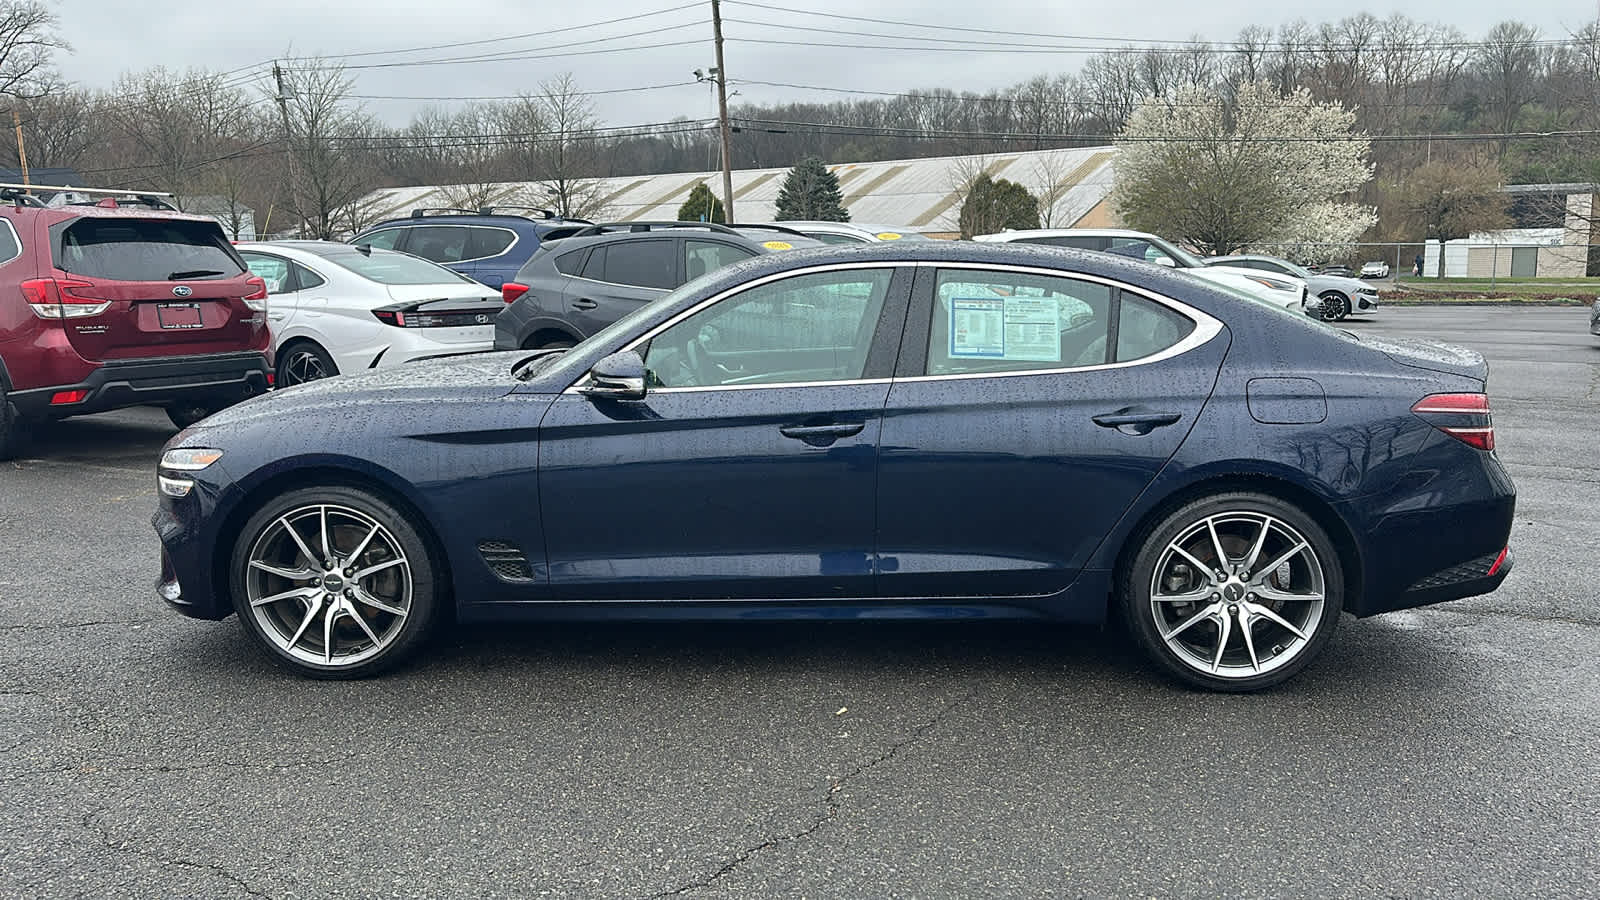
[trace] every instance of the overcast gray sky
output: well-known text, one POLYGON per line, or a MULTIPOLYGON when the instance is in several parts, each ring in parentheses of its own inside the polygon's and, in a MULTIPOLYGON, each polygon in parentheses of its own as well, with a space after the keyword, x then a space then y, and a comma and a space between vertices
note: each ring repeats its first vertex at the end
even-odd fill
MULTIPOLYGON (((206 0, 57 0, 62 34, 75 48, 60 61, 63 74, 82 85, 110 88, 120 74, 157 65, 237 70, 292 52, 338 56, 531 34, 522 39, 401 54, 350 57, 350 66, 522 51, 535 59, 356 69, 357 93, 376 97, 495 96, 531 89, 543 78, 571 70, 585 91, 606 91, 693 81, 692 70, 713 65, 708 1, 680 11, 594 28, 574 27, 688 4, 688 0, 612 0, 591 3, 512 0, 274 0, 264 3, 206 0), (618 52, 601 48, 695 42, 618 52), (127 20, 135 6, 138 23, 127 20)), ((1362 8, 1331 0, 1308 0, 1287 13, 1281 0, 1243 0, 1204 4, 1186 0, 1102 0, 1094 3, 1015 0, 811 0, 779 6, 723 2, 726 26, 729 81, 754 80, 890 92, 933 87, 980 91, 1009 85, 1037 74, 1076 70, 1086 54, 1019 50, 1004 46, 1009 38, 991 34, 948 32, 821 18, 797 10, 1021 33, 1015 41, 1060 46, 1062 35, 1135 40, 1229 39, 1249 23, 1275 27, 1292 17, 1318 22, 1347 16, 1362 8), (828 43, 895 45, 906 42, 861 33, 998 41, 991 52, 863 49, 819 46, 828 43)), ((1562 37, 1600 13, 1596 0, 1548 0, 1519 4, 1471 0, 1417 0, 1406 4, 1365 7, 1380 17, 1399 11, 1417 20, 1453 24, 1475 40, 1496 22, 1511 16, 1537 26, 1546 37, 1562 37)), ((680 115, 703 118, 712 112, 706 85, 595 95, 596 108, 607 125, 659 122, 680 115)), ((733 102, 847 98, 848 94, 804 91, 743 83, 733 102)), ((367 110, 389 122, 402 122, 428 100, 365 99, 367 110)), ((1116 41, 1088 40, 1078 44, 1103 46, 1116 41)))

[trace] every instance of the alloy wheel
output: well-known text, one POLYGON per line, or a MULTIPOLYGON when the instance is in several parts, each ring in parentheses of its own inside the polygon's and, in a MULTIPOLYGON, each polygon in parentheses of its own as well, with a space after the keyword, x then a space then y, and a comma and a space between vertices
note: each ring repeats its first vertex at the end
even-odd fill
POLYGON ((352 667, 379 654, 396 641, 413 609, 413 568, 393 532, 364 512, 342 505, 310 504, 297 507, 276 518, 262 530, 248 553, 244 582, 248 610, 265 637, 284 653, 297 660, 323 667, 352 667))
POLYGON ((1222 679, 1251 679, 1287 665, 1305 651, 1327 612, 1327 597, 1323 563, 1310 541, 1289 523, 1273 515, 1254 511, 1230 511, 1209 515, 1183 528, 1161 553, 1151 577, 1149 607, 1160 638, 1178 661, 1195 672, 1222 679))
POLYGON ((283 366, 282 386, 290 386, 324 378, 330 376, 318 354, 308 349, 298 349, 290 353, 283 366))

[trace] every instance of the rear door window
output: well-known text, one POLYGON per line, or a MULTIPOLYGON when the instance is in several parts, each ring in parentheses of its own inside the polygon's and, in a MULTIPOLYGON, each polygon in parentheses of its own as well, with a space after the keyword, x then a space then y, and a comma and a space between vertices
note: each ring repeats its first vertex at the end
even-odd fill
POLYGON ((454 263, 468 258, 467 249, 471 233, 476 230, 461 226, 420 226, 413 229, 405 251, 437 263, 454 263))
POLYGON ((327 282, 324 278, 311 270, 295 262, 293 266, 297 290, 305 290, 321 286, 327 282))
POLYGON ((66 272, 96 278, 124 281, 160 281, 218 279, 236 277, 244 272, 217 223, 178 220, 82 217, 64 228, 55 251, 56 266, 66 272))
POLYGON ((246 251, 241 254, 252 274, 264 280, 268 293, 274 295, 294 292, 298 289, 292 265, 286 260, 279 257, 254 253, 246 251))
POLYGON ((584 259, 587 251, 579 250, 557 256, 554 263, 558 271, 566 275, 579 275, 583 270, 584 259))
POLYGON ((606 247, 605 276, 602 280, 612 283, 669 290, 674 286, 676 269, 673 240, 644 240, 614 243, 606 247))

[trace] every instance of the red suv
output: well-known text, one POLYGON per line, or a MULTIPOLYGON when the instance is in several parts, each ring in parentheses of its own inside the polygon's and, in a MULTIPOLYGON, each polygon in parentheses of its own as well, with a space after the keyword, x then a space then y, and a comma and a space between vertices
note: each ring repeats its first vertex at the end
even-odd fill
POLYGON ((33 422, 136 405, 162 405, 179 428, 270 386, 270 345, 265 282, 251 274, 214 220, 182 214, 154 197, 107 199, 94 204, 45 207, 34 196, 12 187, 0 187, 0 332, 0 460, 19 452, 33 422))

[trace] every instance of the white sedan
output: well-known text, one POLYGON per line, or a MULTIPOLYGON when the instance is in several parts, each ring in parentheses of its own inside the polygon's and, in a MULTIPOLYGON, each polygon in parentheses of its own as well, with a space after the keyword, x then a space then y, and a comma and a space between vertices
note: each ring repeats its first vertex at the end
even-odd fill
POLYGON ((251 270, 266 281, 269 297, 269 318, 276 364, 276 385, 281 388, 334 375, 423 359, 492 350, 495 317, 505 305, 499 293, 450 269, 405 253, 323 241, 240 242, 236 248, 251 270))

